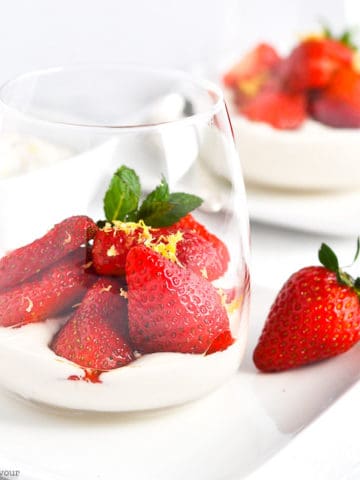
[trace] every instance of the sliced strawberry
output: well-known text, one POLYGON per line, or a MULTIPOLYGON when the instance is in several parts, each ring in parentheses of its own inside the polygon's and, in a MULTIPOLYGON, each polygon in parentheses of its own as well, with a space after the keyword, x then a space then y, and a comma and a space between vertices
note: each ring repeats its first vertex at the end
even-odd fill
POLYGON ((186 231, 183 235, 183 239, 179 241, 176 247, 176 255, 180 263, 198 274, 203 276, 210 281, 214 280, 223 275, 227 268, 227 262, 220 256, 218 252, 212 244, 196 233, 186 231))
POLYGON ((126 277, 128 286, 129 328, 131 339, 136 349, 142 353, 161 352, 203 353, 207 351, 215 339, 222 333, 229 330, 229 320, 219 294, 210 282, 186 268, 181 267, 151 249, 144 246, 138 246, 131 249, 127 257, 126 266, 126 277))
POLYGON ((197 233, 201 237, 212 244, 222 265, 221 274, 217 275, 220 276, 227 270, 227 266, 230 259, 229 251, 224 243, 215 235, 211 233, 207 230, 205 226, 200 223, 190 214, 188 214, 170 228, 174 231, 180 230, 181 231, 189 231, 193 233, 197 233))
POLYGON ((95 223, 88 217, 84 216, 73 216, 56 225, 46 234, 41 238, 36 240, 30 244, 15 250, 0 259, 0 290, 14 286, 49 266, 79 247, 94 237, 97 227, 95 223))
POLYGON ((333 75, 338 69, 350 66, 353 60, 353 50, 339 41, 328 38, 311 38, 304 41, 293 50, 287 59, 282 70, 282 81, 287 89, 294 92, 303 92, 310 89, 324 88, 328 85, 333 75))
POLYGON ((214 340, 206 352, 206 355, 210 355, 210 354, 225 350, 234 343, 234 339, 231 334, 230 330, 227 330, 218 335, 214 340))
POLYGON ((260 43, 259 45, 245 55, 240 62, 236 64, 224 75, 223 80, 226 87, 238 87, 246 82, 254 80, 260 77, 280 61, 280 57, 276 51, 271 45, 264 43, 260 43))
POLYGON ((98 231, 95 236, 92 254, 94 266, 97 273, 101 275, 113 275, 120 276, 125 274, 125 267, 126 257, 131 247, 136 246, 139 240, 141 243, 141 229, 135 229, 126 232, 120 229, 111 227, 106 227, 103 229, 98 231))
POLYGON ((314 118, 322 123, 333 127, 342 128, 355 128, 360 127, 360 74, 356 72, 351 68, 344 68, 335 73, 326 90, 318 94, 311 103, 310 113, 314 118))
POLYGON ((55 336, 49 347, 58 355, 65 358, 84 368, 105 371, 124 366, 134 360, 134 354, 124 335, 124 331, 127 327, 127 306, 126 301, 120 294, 120 285, 117 280, 106 278, 100 278, 87 293, 77 310, 55 336))
POLYGON ((188 215, 172 226, 163 228, 131 227, 131 224, 123 223, 117 227, 106 227, 95 234, 93 250, 93 258, 94 266, 98 274, 105 275, 123 275, 125 271, 125 265, 127 254, 131 248, 146 241, 150 241, 154 244, 161 242, 167 243, 170 235, 174 235, 178 232, 183 233, 183 238, 177 242, 174 253, 180 262, 197 273, 206 276, 209 280, 213 280, 223 275, 227 269, 229 254, 226 246, 219 238, 207 231, 205 227, 197 222, 191 215, 188 215))
POLYGON ((337 98, 331 97, 333 96, 322 95, 312 102, 310 111, 313 118, 327 126, 339 128, 360 128, 360 111, 352 105, 337 98))
POLYGON ((87 255, 86 249, 81 248, 70 254, 28 281, 18 286, 4 292, 0 296, 0 326, 20 326, 30 323, 43 321, 48 318, 56 315, 75 304, 82 298, 91 284, 95 281, 95 277, 88 272, 87 255))
POLYGON ((270 91, 266 90, 262 92, 241 111, 249 120, 266 123, 271 125, 275 128, 283 130, 286 129, 295 129, 301 126, 306 117, 306 99, 304 95, 300 94, 295 95, 285 93, 278 91, 270 91))

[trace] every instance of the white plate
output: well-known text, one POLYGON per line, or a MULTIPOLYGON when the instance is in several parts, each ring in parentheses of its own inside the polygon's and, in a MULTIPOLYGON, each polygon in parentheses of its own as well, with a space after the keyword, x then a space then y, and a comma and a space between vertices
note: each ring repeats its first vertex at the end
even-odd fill
POLYGON ((358 236, 360 232, 360 190, 346 193, 303 193, 279 190, 263 189, 248 185, 247 190, 249 213, 252 220, 298 230, 348 237, 358 236))
POLYGON ((245 178, 257 184, 271 188, 285 188, 300 191, 332 191, 337 192, 360 187, 360 165, 359 161, 360 147, 360 137, 358 129, 331 128, 309 119, 298 130, 279 130, 265 123, 250 121, 230 110, 232 123, 236 142, 243 166, 245 178))
POLYGON ((305 428, 343 393, 360 378, 360 348, 355 348, 346 354, 314 366, 280 374, 264 375, 257 373, 251 361, 251 354, 274 294, 270 290, 257 289, 254 295, 250 343, 246 358, 238 374, 222 388, 200 401, 178 408, 139 414, 70 414, 60 410, 52 411, 20 401, 0 392, 0 469, 20 470, 20 480, 79 480, 107 480, 111 478, 123 478, 129 480, 223 480, 244 478, 293 441, 299 431, 305 428))

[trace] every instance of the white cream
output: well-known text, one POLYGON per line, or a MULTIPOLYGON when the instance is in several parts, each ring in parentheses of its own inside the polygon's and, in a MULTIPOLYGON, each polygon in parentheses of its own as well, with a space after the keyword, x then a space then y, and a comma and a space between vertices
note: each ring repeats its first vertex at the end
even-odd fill
POLYGON ((238 340, 226 350, 208 356, 176 353, 160 353, 144 355, 127 366, 101 374, 101 383, 92 383, 68 380, 69 375, 83 376, 84 371, 76 365, 54 354, 47 346, 60 326, 62 320, 54 319, 40 323, 27 325, 16 329, 0 327, 0 383, 2 387, 27 399, 63 408, 98 411, 127 411, 153 409, 179 404, 198 398, 216 388, 228 379, 237 370, 244 353, 248 330, 247 315, 243 317, 238 335, 238 340))
MULTIPOLYGON (((159 353, 142 356, 127 366, 104 373, 100 376, 102 383, 94 383, 67 380, 70 375, 83 376, 83 370, 76 365, 56 355, 47 346, 61 325, 61 320, 52 320, 15 329, 0 327, 0 385, 10 391, 30 400, 63 408, 99 411, 129 411, 159 408, 183 403, 200 397, 224 383, 237 369, 243 356, 247 339, 247 305, 245 303, 239 329, 239 313, 235 314, 232 323, 237 341, 225 351, 206 356, 174 353, 159 353)), ((98 185, 100 175, 98 165, 99 151, 95 149, 71 160, 52 167, 52 174, 58 182, 46 182, 48 174, 44 169, 31 174, 31 182, 26 176, 3 179, 0 191, 9 197, 12 191, 24 190, 29 183, 32 193, 39 184, 44 196, 51 198, 49 213, 42 196, 29 195, 29 200, 22 210, 28 206, 19 232, 6 210, 0 212, 0 217, 6 228, 0 242, 0 249, 4 251, 28 243, 45 231, 44 225, 52 225, 55 210, 61 219, 74 213, 74 198, 77 212, 88 211, 88 205, 98 185), (85 164, 87 168, 86 192, 81 191, 81 195, 72 192, 79 192, 78 180, 85 164), (43 221, 39 226, 33 224, 33 212, 43 221), (58 180, 66 177, 66 190, 69 194, 63 197, 64 183, 58 180), (27 218, 30 225, 23 225, 27 218), (50 190, 44 195, 45 187, 50 190), (97 167, 90 169, 91 164, 97 167)), ((19 137, 19 150, 9 139, 7 161, 11 164, 11 158, 15 158, 23 151, 21 146, 25 140, 19 137)), ((56 159, 61 159, 61 149, 47 145, 50 160, 55 162, 55 152, 58 152, 56 159)), ((101 157, 112 161, 113 144, 98 147, 110 151, 101 157)), ((26 167, 35 169, 40 160, 32 161, 27 157, 31 164, 26 167)), ((232 259, 234 263, 239 254, 238 245, 232 259)), ((225 288, 225 280, 218 284, 225 288)))
POLYGON ((234 113, 232 119, 234 133, 245 177, 248 181, 266 186, 304 190, 345 190, 349 188, 358 188, 360 184, 360 131, 356 129, 337 129, 328 127, 308 119, 300 129, 291 131, 278 130, 264 123, 252 122, 234 113))
POLYGON ((12 134, 9 133, 0 135, 0 178, 4 178, 28 172, 52 164, 69 157, 71 154, 70 150, 63 147, 57 146, 43 140, 28 135, 12 134))

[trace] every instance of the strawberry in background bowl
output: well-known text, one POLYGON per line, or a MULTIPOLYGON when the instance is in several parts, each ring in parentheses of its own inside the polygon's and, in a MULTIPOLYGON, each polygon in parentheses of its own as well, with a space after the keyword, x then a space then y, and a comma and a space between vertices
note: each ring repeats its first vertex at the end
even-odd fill
POLYGON ((289 189, 318 191, 355 189, 360 186, 360 168, 358 160, 360 153, 360 74, 357 51, 348 31, 336 38, 327 28, 321 34, 309 36, 300 41, 287 56, 282 57, 271 44, 263 43, 257 45, 225 73, 222 80, 227 92, 237 142, 243 165, 245 176, 249 182, 265 186, 289 189))

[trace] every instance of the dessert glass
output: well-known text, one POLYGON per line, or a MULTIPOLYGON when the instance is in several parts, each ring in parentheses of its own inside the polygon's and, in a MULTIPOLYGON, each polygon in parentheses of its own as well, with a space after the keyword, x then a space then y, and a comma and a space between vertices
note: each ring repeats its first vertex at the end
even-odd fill
POLYGON ((243 7, 241 13, 247 20, 239 30, 237 40, 218 64, 213 76, 218 79, 224 90, 232 120, 235 138, 239 145, 245 181, 256 194, 260 190, 294 191, 298 196, 315 192, 321 194, 333 193, 340 194, 360 188, 360 168, 358 160, 360 149, 359 127, 360 123, 359 92, 342 78, 352 78, 352 85, 359 85, 357 60, 359 37, 354 25, 358 14, 355 2, 335 2, 325 8, 323 3, 315 1, 308 4, 296 1, 289 10, 282 11, 283 21, 279 22, 271 3, 263 7, 261 17, 255 6, 250 3, 243 7))
MULTIPOLYGON (((0 179, 0 384, 4 389, 36 402, 69 409, 100 411, 128 411, 158 408, 181 404, 200 397, 224 383, 239 368, 247 338, 249 286, 248 262, 249 244, 248 220, 241 168, 234 146, 231 124, 221 90, 210 83, 194 79, 185 73, 117 65, 93 65, 51 69, 25 74, 5 84, 0 91, 2 135, 15 135, 19 143, 30 137, 51 146, 49 153, 58 149, 69 153, 36 169, 0 179), (181 204, 172 207, 178 217, 158 223, 144 209, 120 216, 117 202, 137 195, 139 203, 162 182, 157 192, 185 192, 191 196, 192 206, 184 210, 182 194, 160 199, 181 204), (128 247, 120 270, 103 270, 96 261, 95 254, 104 245, 96 238, 100 230, 103 235, 121 236, 128 247), (75 294, 69 279, 74 253, 86 279, 75 294), (123 301, 118 311, 110 313, 108 300, 98 300, 97 294, 111 291, 123 301), (129 189, 119 193, 111 182, 116 171, 129 189), (142 193, 136 192, 131 182, 140 182, 142 193), (108 198, 115 194, 116 214, 108 198), (92 290, 100 282, 106 282, 100 290, 92 290), (91 223, 91 228, 84 229, 83 221, 91 223), (119 338, 127 345, 118 349, 119 338), (63 332, 71 320, 74 326, 63 332)), ((110 263, 118 256, 118 245, 115 241, 101 252, 110 263)), ((116 297, 109 295, 109 303, 116 297)))

